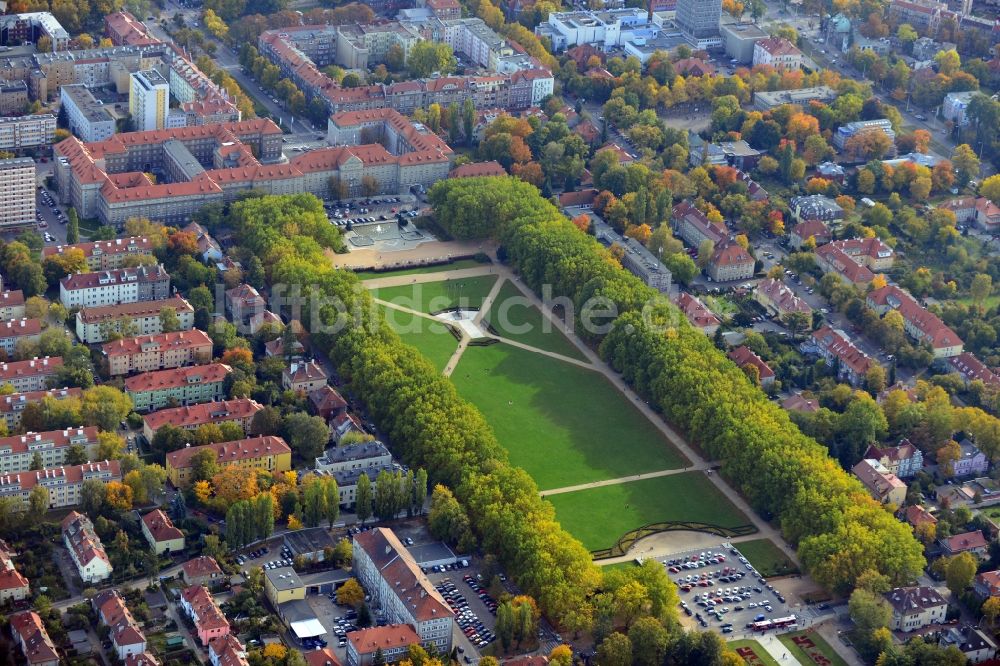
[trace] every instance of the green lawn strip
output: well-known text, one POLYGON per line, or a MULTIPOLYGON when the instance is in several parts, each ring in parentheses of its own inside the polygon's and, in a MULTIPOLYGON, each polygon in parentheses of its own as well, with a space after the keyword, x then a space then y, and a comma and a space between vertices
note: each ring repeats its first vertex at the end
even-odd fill
POLYGON ((626 561, 603 565, 602 566, 600 561, 595 564, 601 565, 603 571, 622 570, 634 569, 638 565, 633 560, 626 561))
POLYGON ((552 495, 546 497, 554 506, 561 525, 581 541, 590 550, 610 547, 627 532, 651 523, 671 521, 694 521, 732 528, 749 524, 748 518, 737 508, 699 471, 645 479, 552 495))
POLYGON ((757 571, 767 578, 798 573, 798 569, 792 561, 770 539, 758 539, 750 541, 742 542, 735 545, 739 552, 747 558, 757 571))
POLYGON ((558 488, 645 472, 683 467, 685 460, 650 422, 609 382, 599 373, 533 352, 498 343, 488 347, 467 347, 451 377, 460 394, 478 407, 491 425, 500 443, 508 450, 512 463, 526 470, 542 489, 558 488))
POLYGON ((500 336, 538 348, 580 360, 587 360, 564 334, 550 322, 512 282, 505 281, 485 318, 500 336))
POLYGON ((371 293, 374 298, 389 302, 414 310, 427 313, 435 312, 455 307, 479 308, 498 278, 497 274, 473 277, 446 279, 438 282, 420 283, 373 289, 371 293))
POLYGON ((457 349, 458 341, 444 325, 414 314, 400 311, 379 304, 380 312, 392 328, 398 333, 406 343, 416 347, 418 351, 438 369, 443 370, 448 361, 457 349))
MULTIPOLYGON (((735 651, 741 648, 750 648, 758 659, 757 664, 764 666, 779 666, 779 662, 776 661, 758 641, 750 639, 742 639, 727 642, 729 649, 735 651)), ((753 662, 747 661, 747 663, 753 666, 753 662)))
POLYGON ((817 663, 809 656, 806 650, 795 644, 792 639, 797 636, 807 636, 816 645, 814 649, 830 660, 831 666, 847 666, 847 662, 838 655, 834 650, 818 633, 809 631, 798 631, 778 636, 778 638, 794 657, 804 666, 811 666, 817 663))
POLYGON ((372 271, 370 270, 354 272, 363 281, 383 277, 389 277, 438 273, 444 273, 455 270, 480 267, 488 264, 482 263, 473 259, 461 259, 448 264, 440 264, 414 267, 405 269, 385 271, 372 271))

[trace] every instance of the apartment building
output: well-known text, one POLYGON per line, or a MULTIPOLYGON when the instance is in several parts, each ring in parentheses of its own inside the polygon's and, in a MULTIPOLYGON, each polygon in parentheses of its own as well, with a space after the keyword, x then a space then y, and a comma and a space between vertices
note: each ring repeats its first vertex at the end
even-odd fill
POLYGON ((131 655, 141 655, 146 652, 147 642, 145 636, 118 590, 105 590, 100 592, 91 599, 91 604, 97 614, 102 625, 108 627, 112 646, 119 660, 124 660, 131 655))
POLYGON ((82 395, 82 388, 68 387, 8 394, 0 396, 0 416, 5 424, 8 432, 14 432, 19 429, 22 419, 23 410, 28 405, 41 402, 46 398, 50 398, 54 400, 62 400, 68 398, 79 399, 82 395))
POLYGON ((868 293, 866 303, 881 316, 892 310, 896 310, 903 316, 905 332, 919 342, 929 344, 936 358, 949 358, 961 354, 963 350, 963 340, 938 317, 919 304, 909 293, 895 285, 888 285, 868 293))
MULTIPOLYGON (((337 483, 340 506, 351 510, 356 506, 357 496, 357 487, 361 476, 365 474, 372 483, 383 470, 392 473, 402 469, 399 465, 392 463, 373 462, 371 467, 360 467, 340 470, 329 473, 337 483)), ((334 438, 335 443, 340 439, 334 438)))
POLYGON ((371 441, 328 448, 322 456, 316 458, 315 467, 317 472, 325 474, 377 467, 389 467, 392 463, 392 456, 383 443, 376 441, 371 441))
POLYGON ((76 567, 81 578, 85 584, 91 584, 99 582, 109 577, 113 570, 112 566, 101 541, 94 529, 93 525, 88 517, 73 510, 61 523, 63 541, 76 567))
POLYGON ((852 469, 853 474, 861 482, 872 497, 882 504, 892 504, 898 507, 905 503, 907 487, 899 478, 877 460, 865 459, 856 464, 852 469))
POLYGON ((59 467, 0 475, 0 497, 13 497, 21 500, 23 509, 27 509, 30 491, 37 485, 45 486, 49 492, 50 508, 59 508, 78 505, 81 500, 83 482, 89 479, 96 479, 103 482, 118 481, 122 478, 118 461, 109 461, 85 463, 81 465, 59 467))
POLYGON ((273 436, 260 436, 229 442, 217 443, 193 447, 189 446, 179 450, 168 453, 166 457, 166 468, 168 480, 177 488, 187 487, 190 483, 192 474, 191 461, 195 454, 203 450, 212 450, 218 455, 217 461, 220 466, 231 465, 239 465, 267 471, 274 473, 291 470, 291 449, 281 437, 273 436))
POLYGON ((837 375, 839 379, 848 381, 852 386, 858 386, 865 383, 867 372, 878 363, 858 348, 844 331, 825 325, 812 333, 811 340, 821 357, 831 366, 837 368, 837 375))
POLYGON ((707 272, 711 279, 717 282, 723 282, 749 279, 753 277, 755 266, 755 259, 749 252, 734 240, 726 240, 716 246, 708 263, 707 272))
POLYGON ((22 81, 14 81, 12 82, 0 82, 0 113, 6 115, 22 113, 28 106, 29 101, 28 94, 28 89, 26 83, 22 81))
POLYGON ((779 37, 770 37, 756 42, 754 47, 753 60, 753 66, 759 66, 764 65, 773 67, 780 70, 795 70, 800 69, 803 63, 803 53, 787 39, 779 37))
POLYGON ((129 109, 136 129, 140 131, 161 130, 167 126, 167 118, 169 110, 169 85, 167 79, 155 69, 149 69, 130 74, 129 109))
POLYGON ((102 352, 108 363, 108 371, 111 376, 125 375, 136 372, 149 372, 195 364, 205 363, 211 360, 213 348, 213 341, 205 332, 196 329, 181 331, 125 338, 106 343, 102 347, 102 352))
POLYGON ((225 307, 238 331, 245 334, 253 334, 260 325, 263 316, 267 309, 265 300, 253 286, 244 283, 225 292, 225 307))
POLYGON ((294 391, 307 393, 325 386, 328 378, 326 372, 316 360, 306 361, 294 361, 282 371, 282 384, 283 388, 294 391))
POLYGON ((454 614, 438 591, 422 572, 412 556, 392 530, 385 528, 377 528, 353 536, 353 572, 372 599, 372 606, 381 609, 388 624, 410 624, 415 630, 425 648, 432 646, 441 654, 451 652, 454 614))
POLYGON ((0 150, 11 151, 17 151, 23 149, 50 145, 54 140, 57 126, 56 117, 51 114, 35 114, 31 115, 0 118, 0 150))
POLYGON ((774 278, 767 278, 758 282, 754 290, 754 299, 768 311, 780 317, 788 317, 792 315, 799 314, 809 317, 806 323, 811 323, 812 309, 805 300, 797 296, 795 292, 782 281, 774 278))
POLYGON ((9 291, 0 291, 0 321, 7 321, 17 319, 21 319, 25 317, 25 299, 21 290, 11 290, 9 291))
POLYGON ((48 37, 53 51, 61 51, 69 48, 71 37, 51 12, 27 12, 29 13, 9 14, 0 17, 0 40, 5 45, 11 44, 16 45, 27 42, 36 43, 43 36, 48 37))
POLYGON ((34 227, 36 211, 36 176, 34 159, 28 158, 11 158, 9 159, 0 159, 0 230, 12 230, 34 227))
MULTIPOLYGON (((838 128, 832 139, 833 146, 839 151, 843 151, 848 140, 860 132, 866 132, 870 131, 883 132, 891 140, 891 146, 894 147, 895 133, 888 119, 877 119, 873 120, 856 121, 842 125, 838 128)), ((894 152, 894 148, 890 149, 894 152)))
POLYGON ((135 375, 125 380, 124 387, 127 394, 132 398, 135 410, 139 412, 153 411, 172 406, 183 406, 218 401, 225 397, 225 380, 233 370, 230 366, 219 363, 189 366, 156 371, 135 375))
POLYGON ((53 380, 63 365, 62 357, 43 357, 28 360, 0 363, 0 386, 7 384, 11 385, 15 393, 22 393, 45 390, 50 380, 53 380))
POLYGON ((392 624, 353 631, 347 634, 347 666, 370 666, 376 661, 376 655, 380 653, 383 657, 386 663, 394 663, 406 659, 409 651, 409 646, 420 642, 421 638, 410 624, 392 624))
MULTIPOLYGON (((246 649, 237 637, 231 634, 211 640, 209 646, 209 660, 212 666, 249 666, 246 649)), ((332 662, 329 666, 336 666, 332 662)), ((306 659, 308 664, 308 655, 306 659)))
POLYGON ((97 427, 90 426, 37 433, 31 432, 21 435, 14 435, 0 438, 0 473, 5 474, 30 471, 36 455, 40 458, 43 468, 51 468, 63 465, 71 447, 82 447, 87 458, 91 459, 96 455, 98 446, 97 427))
POLYGON ((255 414, 263 409, 262 405, 250 398, 240 398, 161 410, 144 416, 143 433, 150 442, 157 430, 168 423, 179 428, 192 430, 203 424, 229 422, 237 423, 246 432, 255 414))
POLYGON ((893 610, 891 629, 895 631, 910 632, 934 623, 943 623, 945 619, 948 603, 936 589, 925 586, 895 588, 884 595, 893 610))
POLYGON ((142 533, 156 554, 161 555, 165 553, 174 553, 183 551, 185 547, 185 540, 184 533, 174 525, 168 515, 160 509, 156 509, 142 516, 141 525, 142 533))
POLYGON ((30 610, 12 614, 9 619, 11 633, 25 660, 29 666, 58 666, 60 662, 60 657, 53 642, 48 634, 43 621, 35 611, 30 610))
POLYGON ((172 308, 177 316, 177 326, 179 330, 187 331, 192 329, 194 321, 194 309, 185 299, 179 296, 162 300, 128 303, 107 306, 85 307, 76 313, 76 333, 80 341, 86 344, 94 344, 107 341, 113 334, 130 332, 142 335, 155 335, 163 332, 162 311, 166 308, 172 308))
POLYGON ((230 631, 230 626, 208 589, 203 586, 198 585, 186 588, 181 594, 180 606, 195 625, 195 632, 198 637, 202 647, 207 647, 211 641, 226 637, 230 631))
POLYGON ((225 580, 225 575, 215 559, 209 556, 204 555, 185 561, 182 565, 182 578, 187 586, 202 585, 211 588, 225 580))
POLYGON ((42 259, 63 254, 69 250, 77 249, 83 252, 89 268, 93 271, 104 271, 120 269, 124 267, 125 259, 130 256, 141 255, 151 255, 153 251, 152 243, 149 238, 136 236, 115 239, 108 241, 87 242, 68 245, 45 246, 42 251, 42 259))
POLYGON ((718 245, 728 237, 728 230, 725 225, 710 221, 707 216, 688 202, 684 201, 674 206, 672 213, 672 223, 675 230, 689 247, 697 249, 703 241, 708 240, 718 245))
POLYGON ((27 599, 30 594, 30 584, 28 579, 16 569, 13 559, 15 554, 4 541, 0 541, 0 604, 27 599))
POLYGON ((0 322, 0 347, 9 357, 14 355, 21 343, 36 343, 40 340, 41 326, 41 321, 37 319, 20 319, 0 322))
POLYGON ((104 103, 96 98, 87 86, 82 84, 73 84, 60 87, 60 102, 66 113, 70 130, 83 141, 88 142, 104 141, 114 135, 116 131, 116 119, 109 109, 105 107, 104 103))
POLYGON ((161 264, 153 266, 143 266, 68 275, 60 281, 60 303, 69 310, 86 307, 96 307, 168 299, 170 295, 170 276, 161 264))
POLYGON ((105 17, 105 33, 115 46, 130 46, 154 44, 159 42, 149 32, 145 25, 128 11, 122 9, 105 17))
POLYGON ((875 459, 891 472, 901 479, 913 477, 923 469, 923 453, 907 439, 902 439, 897 446, 882 446, 870 445, 864 454, 864 459, 875 459))

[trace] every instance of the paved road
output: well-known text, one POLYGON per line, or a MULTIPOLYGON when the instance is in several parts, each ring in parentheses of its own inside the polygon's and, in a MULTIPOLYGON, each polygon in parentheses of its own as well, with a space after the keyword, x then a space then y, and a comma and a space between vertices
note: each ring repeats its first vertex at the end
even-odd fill
MULTIPOLYGON (((136 579, 118 584, 114 586, 117 589, 133 589, 144 590, 150 586, 150 581, 148 575, 140 579, 136 579)), ((77 595, 67 599, 53 603, 52 607, 60 611, 64 611, 70 607, 85 601, 82 595, 77 595)), ((159 572, 158 577, 170 577, 178 574, 181 570, 183 564, 175 564, 159 572)), ((153 582, 159 582, 155 578, 153 582)))

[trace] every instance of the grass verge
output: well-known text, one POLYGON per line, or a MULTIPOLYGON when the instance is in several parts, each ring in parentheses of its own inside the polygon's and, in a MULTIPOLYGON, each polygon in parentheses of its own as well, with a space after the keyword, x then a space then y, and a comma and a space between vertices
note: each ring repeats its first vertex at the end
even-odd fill
POLYGON ((788 648, 790 654, 804 666, 847 666, 847 662, 837 654, 825 640, 814 631, 799 631, 777 636, 783 645, 788 648))
POLYGON ((766 578, 777 576, 799 573, 798 568, 771 539, 759 539, 735 544, 740 553, 746 557, 758 572, 766 578))
POLYGON ((508 280, 501 287, 496 299, 492 304, 486 318, 500 336, 538 348, 580 360, 586 360, 579 351, 563 333, 545 319, 543 315, 519 289, 516 285, 508 280))
POLYGON ((437 282, 419 283, 373 289, 371 293, 374 298, 389 302, 421 312, 430 313, 456 307, 479 308, 497 279, 497 274, 464 278, 447 279, 437 282))
POLYGON ((457 349, 458 341, 447 329, 444 325, 414 314, 400 311, 380 305, 379 309, 383 317, 392 328, 398 333, 406 343, 413 346, 439 370, 443 370, 448 361, 457 349))

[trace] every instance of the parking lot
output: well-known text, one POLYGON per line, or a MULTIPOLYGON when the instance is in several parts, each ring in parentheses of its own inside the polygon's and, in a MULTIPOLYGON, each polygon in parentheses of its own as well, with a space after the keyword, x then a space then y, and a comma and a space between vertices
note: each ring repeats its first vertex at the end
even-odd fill
MULTIPOLYGON (((739 552, 735 546, 724 544, 716 548, 677 553, 659 559, 667 569, 668 575, 677 584, 685 623, 718 630, 723 633, 743 633, 752 630, 755 622, 782 620, 793 615, 785 599, 739 552)), ((784 631, 791 624, 786 623, 784 631)))
POLYGON ((454 643, 466 664, 478 659, 478 651, 486 647, 496 639, 494 634, 495 616, 497 605, 474 573, 464 573, 469 569, 459 569, 452 572, 436 573, 428 574, 432 582, 445 599, 454 612, 457 629, 454 643))

